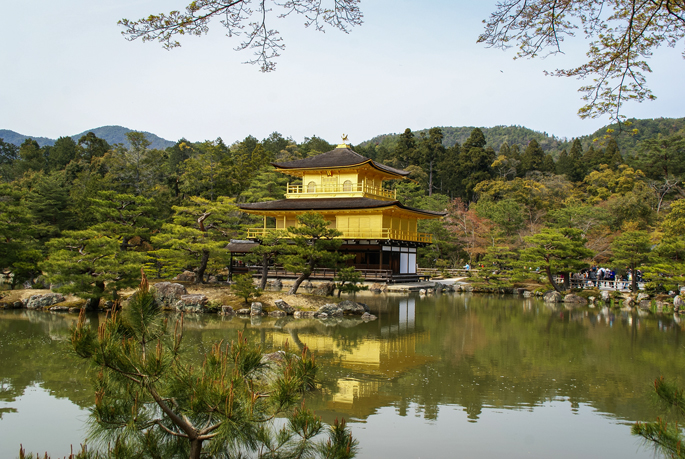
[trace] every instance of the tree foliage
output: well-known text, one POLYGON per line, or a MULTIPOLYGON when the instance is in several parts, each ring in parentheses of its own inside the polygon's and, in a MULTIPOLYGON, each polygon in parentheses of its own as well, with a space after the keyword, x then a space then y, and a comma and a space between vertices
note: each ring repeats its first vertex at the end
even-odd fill
POLYGON ((107 447, 107 458, 143 458, 257 457, 262 458, 291 457, 352 458, 357 445, 342 423, 326 428, 317 416, 298 403, 305 392, 315 388, 317 367, 305 346, 300 357, 286 351, 269 360, 263 358, 259 348, 250 347, 241 334, 234 343, 216 343, 200 365, 184 357, 183 316, 172 325, 162 312, 144 278, 123 312, 109 316, 96 332, 86 325, 84 313, 72 330, 71 342, 76 353, 92 365, 96 392, 95 406, 91 410, 92 432, 96 440, 107 447), (327 441, 313 439, 328 430, 327 441), (285 416, 286 423, 275 423, 276 416, 285 416))
POLYGON ((358 6, 360 0, 327 1, 323 2, 314 0, 261 1, 245 0, 230 1, 214 0, 198 0, 191 3, 182 11, 175 10, 168 13, 153 14, 138 20, 121 19, 118 23, 124 27, 123 35, 129 40, 158 41, 168 50, 181 46, 177 38, 184 35, 202 36, 208 32, 211 21, 219 18, 229 37, 241 35, 242 41, 236 50, 253 50, 254 56, 248 63, 259 64, 262 72, 275 71, 275 59, 285 47, 278 31, 269 26, 274 18, 282 18, 292 15, 302 15, 305 20, 305 27, 312 27, 318 31, 324 31, 328 26, 348 33, 351 27, 361 25, 363 16, 358 6), (280 11, 276 15, 273 10, 280 11))
POLYGON ((518 46, 517 58, 543 56, 561 53, 563 41, 577 34, 592 38, 588 46, 587 61, 576 67, 568 69, 558 69, 548 74, 555 76, 592 79, 592 83, 583 86, 579 89, 586 104, 578 111, 581 118, 596 117, 608 114, 615 120, 622 120, 621 109, 626 101, 640 102, 656 98, 647 86, 645 74, 651 72, 647 60, 658 46, 676 47, 685 38, 685 24, 683 17, 685 6, 680 0, 670 0, 651 2, 632 0, 593 1, 589 0, 535 0, 531 1, 503 0, 485 23, 485 31, 479 36, 478 41, 490 47, 505 49, 518 46))

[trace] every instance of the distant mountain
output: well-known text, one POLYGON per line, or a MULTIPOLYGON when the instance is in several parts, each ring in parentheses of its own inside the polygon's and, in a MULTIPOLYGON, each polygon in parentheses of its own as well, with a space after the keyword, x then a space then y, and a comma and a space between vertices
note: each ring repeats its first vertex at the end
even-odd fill
MULTIPOLYGON (((608 125, 588 135, 579 137, 585 150, 594 144, 600 148, 605 144, 605 135, 611 135, 616 138, 621 152, 624 156, 634 156, 637 152, 637 145, 642 140, 655 137, 660 134, 666 136, 677 134, 685 135, 685 118, 659 118, 655 119, 630 119, 620 127, 616 124, 608 125), (610 134, 606 133, 610 129, 614 131, 610 134)), ((488 145, 497 151, 505 140, 509 145, 518 144, 523 150, 531 140, 535 139, 544 151, 556 157, 563 149, 570 150, 572 140, 557 137, 544 132, 539 132, 520 126, 497 126, 489 128, 481 127, 488 145)), ((443 145, 450 147, 457 142, 461 145, 469 136, 474 127, 441 127, 444 135, 443 145)), ((381 144, 393 150, 399 134, 394 133, 380 135, 361 143, 365 145, 370 143, 381 144)), ((428 129, 413 132, 417 136, 428 129)))
POLYGON ((47 145, 52 146, 56 140, 43 137, 32 137, 23 135, 10 130, 0 130, 0 139, 3 139, 5 142, 19 146, 28 138, 31 138, 37 142, 41 147, 47 145))
MULTIPOLYGON (((89 132, 93 132, 96 136, 105 140, 111 145, 118 143, 128 146, 128 142, 125 134, 134 130, 120 126, 103 126, 98 128, 90 129, 70 137, 76 141, 81 137, 89 132)), ((35 140, 41 147, 46 145, 51 146, 55 143, 56 139, 23 135, 10 130, 0 130, 0 138, 9 143, 19 146, 28 138, 35 140)), ((142 131, 145 135, 147 140, 151 142, 150 148, 155 149, 164 149, 175 144, 175 142, 164 139, 152 133, 142 131)))

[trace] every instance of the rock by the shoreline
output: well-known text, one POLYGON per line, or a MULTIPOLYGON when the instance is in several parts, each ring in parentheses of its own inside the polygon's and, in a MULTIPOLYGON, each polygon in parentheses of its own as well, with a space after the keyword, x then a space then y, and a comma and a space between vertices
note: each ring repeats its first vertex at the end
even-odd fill
POLYGON ((369 311, 369 307, 362 303, 357 303, 349 300, 345 300, 340 303, 336 306, 342 310, 343 314, 350 314, 361 315, 369 311))
POLYGON ((284 311, 280 310, 276 310, 278 311, 271 311, 267 314, 271 317, 286 317, 287 315, 284 311))
POLYGON ((39 309, 47 307, 65 301, 65 297, 61 294, 57 293, 50 293, 42 295, 34 295, 30 297, 26 303, 26 309, 39 309))
POLYGON ((674 309, 675 312, 679 312, 682 307, 683 309, 683 300, 681 296, 680 295, 676 295, 673 299, 673 303, 674 309))
POLYGON ((294 318, 314 318, 317 312, 313 311, 296 311, 292 314, 294 318))
POLYGON ((556 291, 549 291, 545 293, 543 298, 545 303, 558 303, 562 301, 562 297, 560 293, 556 291))
POLYGON ((252 316, 261 316, 263 313, 263 306, 261 302, 253 302, 251 303, 250 314, 252 316))
POLYGON ((229 316, 235 315, 235 311, 234 310, 231 306, 227 305, 222 305, 221 309, 219 313, 220 315, 224 315, 229 316))
POLYGON ((175 280, 185 282, 194 282, 196 277, 195 273, 191 271, 185 271, 180 274, 176 276, 175 280))
POLYGON ((279 299, 274 301, 274 303, 277 308, 289 315, 292 315, 295 311, 295 309, 291 306, 286 303, 283 299, 279 299))
POLYGON ((325 304, 319 308, 319 310, 315 313, 317 317, 321 314, 325 314, 328 316, 343 316, 343 310, 336 304, 325 304))
POLYGON ((365 321, 369 321, 376 320, 377 318, 376 316, 367 312, 361 316, 361 319, 365 321))
POLYGON ((375 283, 368 288, 372 292, 379 293, 386 292, 388 288, 387 284, 375 283))
POLYGON ((563 299, 564 304, 565 303, 571 303, 579 305, 583 305, 587 304, 587 300, 584 298, 575 294, 567 294, 563 299))
POLYGON ((313 293, 316 295, 325 297, 328 296, 332 296, 335 290, 335 283, 331 282, 329 282, 319 285, 319 287, 315 289, 313 293))
POLYGON ((270 291, 281 291, 283 287, 282 281, 278 278, 276 279, 267 283, 267 287, 266 289, 270 291))
POLYGON ((178 312, 201 313, 205 312, 205 307, 209 299, 205 295, 199 294, 190 294, 188 295, 182 295, 179 300, 175 303, 174 307, 178 312))
POLYGON ((646 300, 650 298, 649 294, 645 293, 639 293, 637 297, 637 301, 640 302, 644 300, 646 300))
POLYGON ((53 306, 49 308, 49 311, 56 312, 68 312, 70 308, 67 306, 53 306))
POLYGON ((522 294, 524 298, 529 298, 533 297, 533 293, 527 290, 524 290, 522 294))
POLYGON ((601 292, 601 299, 606 302, 609 302, 610 300, 610 292, 605 290, 601 292))
POLYGON ((247 308, 242 308, 235 311, 237 315, 247 315, 249 316, 251 312, 251 309, 247 308))
POLYGON ((187 295, 188 293, 185 287, 181 284, 169 282, 160 282, 152 286, 153 294, 156 301, 163 307, 174 307, 176 303, 180 300, 183 295, 187 295))

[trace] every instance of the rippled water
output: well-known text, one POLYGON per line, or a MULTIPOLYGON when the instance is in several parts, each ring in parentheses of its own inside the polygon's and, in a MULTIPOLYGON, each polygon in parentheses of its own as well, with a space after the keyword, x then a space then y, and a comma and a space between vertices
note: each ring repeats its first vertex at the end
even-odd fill
MULTIPOLYGON (((648 394, 653 379, 660 375, 678 379, 685 367, 681 325, 669 316, 640 316, 606 310, 550 308, 536 300, 504 296, 452 294, 425 297, 366 294, 357 298, 367 303, 380 318, 375 322, 228 318, 205 316, 186 319, 186 338, 198 355, 209 350, 213 342, 234 338, 240 330, 267 351, 281 348, 287 341, 291 347, 307 345, 319 357, 322 391, 309 396, 307 403, 328 422, 341 417, 348 419, 361 447, 360 458, 559 457, 648 458, 653 454, 630 435, 630 424, 637 420, 652 420, 657 416, 648 394)), ((83 364, 68 354, 67 329, 76 316, 24 311, 0 311, 0 457, 16 457, 20 443, 33 452, 50 451, 54 456, 67 454, 70 444, 78 445, 84 438, 83 426, 92 395, 83 364)))

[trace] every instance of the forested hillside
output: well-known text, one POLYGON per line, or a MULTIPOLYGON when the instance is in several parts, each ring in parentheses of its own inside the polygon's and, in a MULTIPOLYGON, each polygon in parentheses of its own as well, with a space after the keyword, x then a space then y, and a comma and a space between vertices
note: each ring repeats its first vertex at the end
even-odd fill
MULTIPOLYGON (((685 118, 660 118, 656 119, 629 119, 621 126, 614 124, 606 126, 588 135, 579 137, 583 148, 587 149, 592 144, 604 144, 609 136, 614 137, 623 154, 630 156, 637 154, 637 145, 643 140, 655 137, 659 134, 665 136, 685 134, 685 118)), ((534 138, 545 153, 550 153, 556 158, 565 149, 570 150, 573 139, 560 138, 548 133, 535 131, 521 126, 496 126, 491 128, 479 127, 485 136, 488 145, 497 151, 505 141, 509 145, 526 145, 534 138)), ((443 144, 446 148, 452 147, 456 143, 463 144, 475 127, 441 127, 444 135, 443 144)), ((390 149, 394 148, 400 134, 383 134, 361 143, 364 147, 369 144, 381 144, 390 149)), ((416 135, 426 134, 428 129, 415 131, 416 135)))
MULTIPOLYGON (((652 290, 674 289, 685 272, 685 191, 681 185, 685 174, 685 139, 680 135, 682 120, 642 120, 632 141, 633 156, 621 149, 621 135, 610 135, 586 146, 577 138, 555 157, 523 128, 493 128, 490 132, 500 143, 495 149, 481 129, 474 128, 464 140, 445 147, 445 129, 437 127, 415 133, 408 129, 395 137, 351 147, 359 153, 393 167, 410 171, 409 180, 385 182, 406 206, 448 212, 445 219, 420 222, 419 231, 433 233, 435 243, 419 251, 419 264, 426 267, 457 267, 467 263, 483 265, 484 283, 494 286, 511 285, 519 279, 539 282, 541 274, 555 288, 553 275, 580 271, 600 263, 625 276, 640 269, 652 290)), ((227 146, 221 139, 195 143, 182 139, 166 149, 154 148, 144 133, 126 132, 127 144, 114 145, 90 132, 78 138, 61 137, 48 147, 28 138, 19 146, 0 140, 0 266, 10 283, 57 284, 62 291, 77 293, 97 305, 101 298, 114 298, 118 289, 135 285, 142 264, 151 277, 170 278, 185 270, 194 270, 200 283, 221 271, 229 259, 225 247, 231 238, 245 238, 247 228, 262 222, 237 210, 235 203, 282 199, 291 177, 276 172, 270 163, 304 158, 331 150, 335 146, 315 136, 298 143, 276 132, 262 140, 251 136, 227 146)), ((464 136, 455 129, 450 135, 464 136)), ((278 255, 271 262, 282 262, 278 255)))

